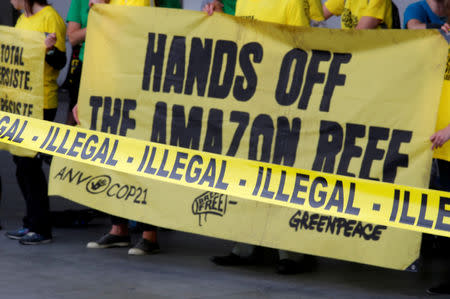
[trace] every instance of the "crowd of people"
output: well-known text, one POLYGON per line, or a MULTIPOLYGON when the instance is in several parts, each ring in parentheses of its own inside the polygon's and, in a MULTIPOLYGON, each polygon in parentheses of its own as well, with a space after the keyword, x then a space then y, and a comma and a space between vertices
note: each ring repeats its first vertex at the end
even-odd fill
MULTIPOLYGON (((402 28, 409 29, 441 29, 448 32, 450 27, 447 21, 450 14, 450 0, 421 0, 408 6, 404 14, 404 21, 401 27, 396 6, 391 0, 328 0, 322 5, 321 0, 251 0, 204 0, 201 8, 208 15, 219 12, 237 16, 248 17, 263 21, 281 24, 307 27, 318 24, 334 16, 341 16, 342 28, 353 29, 402 28)), ((88 17, 90 8, 99 3, 108 3, 116 5, 153 6, 181 9, 179 0, 72 0, 66 22, 61 17, 45 0, 9 0, 15 9, 23 11, 16 23, 16 28, 38 31, 46 33, 45 45, 46 49, 44 83, 44 119, 50 121, 54 119, 58 103, 58 87, 56 82, 59 72, 66 64, 66 53, 65 40, 66 34, 73 50, 68 79, 69 83, 70 109, 66 122, 73 125, 78 122, 76 101, 77 103, 83 61, 88 17)), ((47 193, 47 183, 42 167, 42 157, 38 155, 33 158, 13 156, 19 186, 26 203, 26 213, 23 219, 23 226, 13 231, 6 232, 6 236, 27 245, 42 244, 52 242, 52 233, 49 212, 49 199, 47 193)), ((131 243, 127 219, 111 216, 111 230, 98 240, 86 244, 89 248, 129 247, 131 243)), ((314 257, 280 250, 277 272, 283 274, 293 274, 313 270, 316 262, 314 257)), ((213 263, 224 266, 243 265, 253 263, 256 255, 255 246, 238 243, 228 255, 211 257, 213 263)), ((137 224, 143 232, 140 241, 128 250, 128 254, 133 255, 153 254, 159 251, 157 239, 157 228, 148 224, 137 224)), ((450 161, 436 160, 440 181, 436 186, 450 192, 450 161)), ((450 124, 430 137, 432 149, 442 147, 450 138, 450 124)), ((450 292, 450 286, 443 285, 436 288, 432 288, 431 292, 450 292)))

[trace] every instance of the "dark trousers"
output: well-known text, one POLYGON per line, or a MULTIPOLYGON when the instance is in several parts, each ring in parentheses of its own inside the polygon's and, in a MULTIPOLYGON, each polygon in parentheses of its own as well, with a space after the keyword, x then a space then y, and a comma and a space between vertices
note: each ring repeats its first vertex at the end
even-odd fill
POLYGON ((78 60, 78 61, 77 65, 72 68, 69 75, 70 76, 69 85, 68 92, 69 90, 69 98, 70 100, 69 105, 69 109, 72 110, 77 103, 79 92, 80 83, 82 70, 82 62, 78 60))
MULTIPOLYGON (((127 219, 111 215, 111 223, 114 225, 119 225, 128 224, 128 220, 127 219)), ((152 225, 138 222, 137 224, 138 228, 142 230, 143 231, 156 231, 156 227, 152 225)))
POLYGON ((439 180, 440 190, 450 192, 450 162, 448 161, 437 159, 437 163, 439 176, 439 180))
MULTIPOLYGON (((17 156, 13 155, 13 160, 16 165, 16 176, 18 183, 26 204, 26 213, 23 219, 23 227, 28 229, 33 232, 43 235, 47 237, 51 237, 51 224, 49 208, 48 186, 46 178, 42 168, 42 159, 37 156, 33 158, 17 156)), ((44 119, 52 121, 56 114, 56 109, 44 109, 44 119)))

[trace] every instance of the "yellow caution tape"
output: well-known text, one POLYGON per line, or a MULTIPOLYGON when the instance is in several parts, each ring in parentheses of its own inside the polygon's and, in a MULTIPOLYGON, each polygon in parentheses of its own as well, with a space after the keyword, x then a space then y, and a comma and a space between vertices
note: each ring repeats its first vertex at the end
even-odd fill
POLYGON ((3 112, 0 112, 0 141, 21 147, 68 159, 148 178, 271 204, 368 222, 415 231, 450 237, 450 193, 347 177, 235 158, 165 145, 68 126, 3 112))

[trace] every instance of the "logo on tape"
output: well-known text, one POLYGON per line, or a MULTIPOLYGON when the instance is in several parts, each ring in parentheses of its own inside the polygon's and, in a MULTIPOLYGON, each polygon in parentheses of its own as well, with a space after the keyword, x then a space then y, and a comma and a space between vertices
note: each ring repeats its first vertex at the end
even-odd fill
POLYGON ((87 184, 86 185, 86 190, 90 193, 94 194, 98 194, 106 190, 109 186, 111 182, 111 177, 107 175, 100 175, 89 180, 87 184))
MULTIPOLYGON (((132 185, 119 181, 115 181, 108 175, 101 175, 95 176, 87 174, 83 171, 64 166, 53 178, 77 186, 83 186, 88 193, 95 195, 99 197, 113 198, 126 201, 130 201, 135 204, 147 205, 147 196, 148 190, 144 187, 132 185)), ((83 196, 83 193, 86 194, 83 190, 75 195, 78 196, 83 196)))
POLYGON ((223 194, 212 192, 206 192, 195 198, 192 204, 192 211, 193 215, 198 215, 199 219, 199 226, 202 226, 202 215, 206 223, 207 217, 209 214, 216 215, 222 217, 226 214, 227 204, 234 205, 238 203, 235 201, 228 200, 228 196, 223 194))

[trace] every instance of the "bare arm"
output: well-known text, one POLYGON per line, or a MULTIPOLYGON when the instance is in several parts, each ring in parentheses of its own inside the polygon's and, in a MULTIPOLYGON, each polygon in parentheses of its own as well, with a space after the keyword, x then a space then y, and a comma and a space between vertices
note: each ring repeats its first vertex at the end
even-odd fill
POLYGON ((362 16, 364 17, 361 17, 356 28, 357 29, 374 29, 378 27, 378 26, 381 22, 382 21, 376 18, 367 16, 362 16))
POLYGON ((412 19, 408 21, 407 25, 407 29, 426 29, 426 24, 423 23, 416 19, 412 19))
POLYGON ((447 127, 437 132, 430 137, 430 141, 432 142, 432 149, 438 148, 444 145, 450 138, 450 123, 447 127))
POLYGON ((322 6, 323 10, 323 14, 326 21, 328 19, 332 16, 334 15, 328 10, 328 9, 325 5, 324 3, 322 6))
POLYGON ((223 12, 223 5, 220 1, 216 0, 206 4, 203 8, 203 12, 205 12, 210 16, 215 12, 223 12))
POLYGON ((81 24, 74 22, 69 22, 68 24, 67 31, 67 35, 72 46, 78 45, 79 44, 85 41, 86 33, 86 28, 81 29, 81 24))

